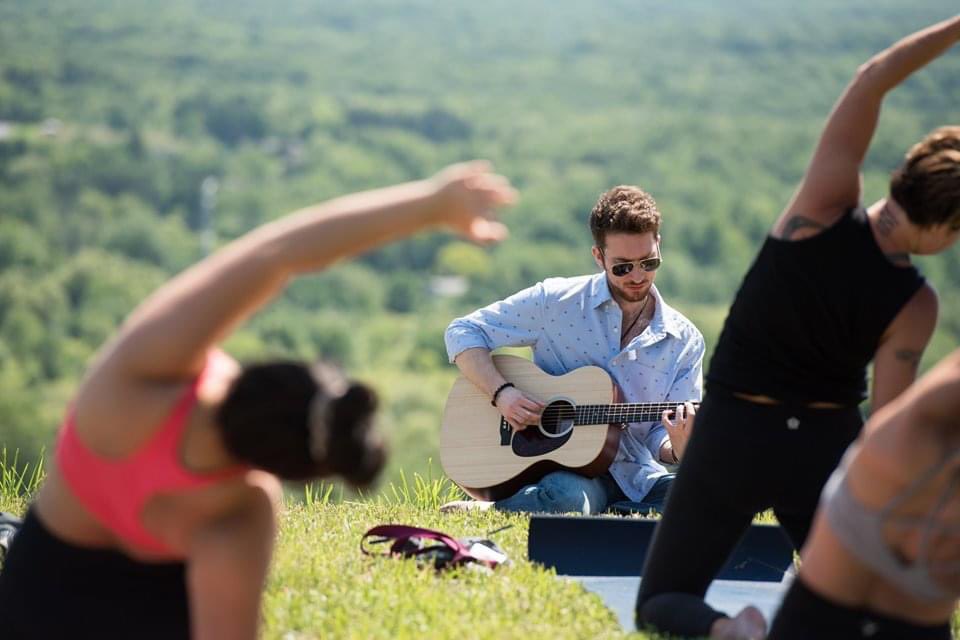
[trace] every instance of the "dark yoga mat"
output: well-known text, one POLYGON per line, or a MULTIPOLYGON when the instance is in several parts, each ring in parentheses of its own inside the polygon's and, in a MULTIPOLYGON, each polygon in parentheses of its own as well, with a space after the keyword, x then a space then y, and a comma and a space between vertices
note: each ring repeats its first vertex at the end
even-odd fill
MULTIPOLYGON (((567 516, 533 515, 530 522, 528 549, 529 559, 555 569, 560 575, 593 576, 640 576, 644 560, 657 524, 656 520, 607 516, 567 516)), ((753 524, 748 530, 735 549, 717 577, 724 580, 780 582, 793 559, 793 549, 785 533, 776 525, 753 524)))

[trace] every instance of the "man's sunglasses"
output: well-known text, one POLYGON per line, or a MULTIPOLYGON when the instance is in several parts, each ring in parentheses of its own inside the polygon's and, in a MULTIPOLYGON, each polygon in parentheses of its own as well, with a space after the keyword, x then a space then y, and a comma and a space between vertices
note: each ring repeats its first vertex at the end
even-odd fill
MULTIPOLYGON (((629 262, 618 263, 611 266, 611 271, 615 276, 620 277, 625 276, 633 271, 635 265, 645 272, 654 272, 662 265, 662 256, 657 256, 640 260, 629 262)), ((603 255, 602 249, 600 254, 603 255)))

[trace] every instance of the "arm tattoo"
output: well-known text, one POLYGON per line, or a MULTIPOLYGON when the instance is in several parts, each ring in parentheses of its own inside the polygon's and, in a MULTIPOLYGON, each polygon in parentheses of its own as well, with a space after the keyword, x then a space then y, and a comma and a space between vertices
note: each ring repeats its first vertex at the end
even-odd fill
POLYGON ((818 231, 825 229, 827 226, 816 221, 806 217, 798 215, 795 215, 788 218, 780 235, 781 239, 789 240, 798 231, 804 229, 812 229, 818 231))
POLYGON ((915 369, 919 364, 922 356, 922 351, 917 351, 909 349, 900 349, 895 352, 896 359, 909 365, 915 369))

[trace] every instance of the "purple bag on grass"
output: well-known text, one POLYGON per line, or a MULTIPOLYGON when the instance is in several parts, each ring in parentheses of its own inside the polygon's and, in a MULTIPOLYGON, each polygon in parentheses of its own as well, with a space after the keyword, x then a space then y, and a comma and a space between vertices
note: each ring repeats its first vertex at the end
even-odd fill
POLYGON ((457 539, 442 532, 413 526, 388 524, 376 526, 368 530, 361 539, 360 546, 363 553, 370 556, 384 555, 415 558, 420 563, 431 563, 438 570, 463 565, 484 567, 492 569, 499 565, 510 563, 507 555, 492 540, 476 537, 470 537, 457 539), (383 544, 393 541, 388 551, 381 553, 368 551, 367 545, 383 544))

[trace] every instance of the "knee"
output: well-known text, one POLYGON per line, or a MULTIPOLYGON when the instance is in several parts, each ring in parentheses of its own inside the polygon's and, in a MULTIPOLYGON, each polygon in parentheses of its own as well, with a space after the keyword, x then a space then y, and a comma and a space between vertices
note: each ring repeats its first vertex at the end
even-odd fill
POLYGON ((643 579, 642 579, 635 606, 636 621, 638 625, 642 622, 645 623, 649 622, 649 618, 650 610, 648 606, 649 602, 658 594, 652 592, 648 589, 644 588, 643 579))
POLYGON ((642 504, 646 505, 662 513, 664 511, 673 481, 673 475, 660 478, 642 499, 642 504))
POLYGON ((558 471, 547 475, 540 481, 539 486, 542 502, 549 511, 561 513, 566 512, 575 512, 584 513, 589 510, 588 499, 579 482, 580 478, 574 474, 564 471, 558 471))
POLYGON ((646 599, 642 599, 643 592, 638 600, 635 615, 635 625, 638 629, 649 630, 680 637, 701 637, 710 636, 714 621, 725 615, 714 610, 697 596, 685 593, 668 593, 650 594, 646 599))
POLYGON ((637 629, 642 629, 651 627, 656 628, 659 621, 657 614, 659 607, 655 595, 646 592, 641 587, 635 607, 635 617, 634 621, 637 629))

